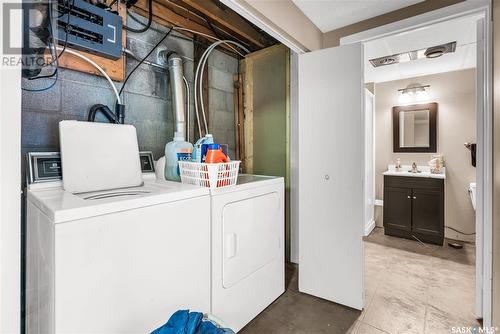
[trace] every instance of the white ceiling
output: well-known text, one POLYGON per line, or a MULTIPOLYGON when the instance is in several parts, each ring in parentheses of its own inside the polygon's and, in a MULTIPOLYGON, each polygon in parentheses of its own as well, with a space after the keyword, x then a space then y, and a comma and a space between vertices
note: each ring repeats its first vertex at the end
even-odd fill
POLYGON ((476 23, 477 17, 467 17, 437 24, 405 33, 384 38, 365 43, 365 82, 382 82, 433 74, 472 68, 476 67, 476 23), (454 41, 458 43, 455 51, 434 59, 422 59, 374 68, 368 60, 371 59, 426 48, 454 41))
POLYGON ((323 33, 355 23, 389 12, 421 2, 425 0, 292 0, 297 6, 323 33))

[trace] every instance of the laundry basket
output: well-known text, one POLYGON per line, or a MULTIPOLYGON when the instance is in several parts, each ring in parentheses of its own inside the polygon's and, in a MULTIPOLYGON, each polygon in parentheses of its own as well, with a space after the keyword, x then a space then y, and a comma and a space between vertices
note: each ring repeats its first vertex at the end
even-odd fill
POLYGON ((211 164, 186 161, 179 161, 179 165, 181 180, 182 183, 191 184, 211 188, 211 189, 232 186, 236 184, 239 171, 240 161, 233 161, 225 163, 209 163, 211 164))

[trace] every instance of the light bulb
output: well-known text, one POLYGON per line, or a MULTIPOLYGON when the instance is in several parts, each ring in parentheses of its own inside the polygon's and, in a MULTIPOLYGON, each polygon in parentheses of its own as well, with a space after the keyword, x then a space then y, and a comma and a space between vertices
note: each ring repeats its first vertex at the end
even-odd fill
POLYGON ((399 96, 399 102, 402 103, 409 103, 411 101, 411 97, 409 93, 407 91, 403 91, 399 96))
POLYGON ((424 89, 420 90, 419 89, 416 93, 416 101, 424 101, 428 99, 429 97, 429 96, 428 92, 424 89))

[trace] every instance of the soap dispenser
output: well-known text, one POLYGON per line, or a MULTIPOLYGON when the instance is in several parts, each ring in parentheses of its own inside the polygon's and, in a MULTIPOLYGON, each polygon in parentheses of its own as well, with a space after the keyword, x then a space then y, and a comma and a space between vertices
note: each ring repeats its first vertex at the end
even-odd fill
POLYGON ((395 169, 395 170, 399 172, 401 169, 401 163, 400 158, 397 158, 395 169))

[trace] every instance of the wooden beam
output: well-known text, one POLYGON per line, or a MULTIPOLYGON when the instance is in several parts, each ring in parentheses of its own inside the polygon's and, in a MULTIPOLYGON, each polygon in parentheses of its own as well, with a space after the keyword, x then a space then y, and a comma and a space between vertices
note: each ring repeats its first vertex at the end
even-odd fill
MULTIPOLYGON (((193 30, 195 30, 213 37, 216 37, 214 33, 207 27, 196 22, 188 19, 183 16, 176 13, 166 6, 159 2, 153 1, 153 6, 154 20, 159 23, 163 25, 168 22, 168 26, 173 25, 193 30)), ((142 15, 147 17, 149 11, 148 0, 139 0, 132 9, 142 15)))
MULTIPOLYGON (((158 3, 160 2, 153 1, 153 21, 165 27, 171 27, 172 25, 196 31, 210 36, 214 38, 217 38, 212 30, 207 27, 176 13, 165 5, 164 2, 158 3)), ((141 16, 148 17, 149 8, 147 0, 139 0, 135 6, 131 7, 132 11, 141 15, 141 16)), ((222 51, 232 56, 236 55, 235 51, 226 45, 220 45, 222 51)), ((189 37, 193 38, 196 34, 181 30, 175 30, 189 37)))
POLYGON ((260 48, 266 47, 262 40, 262 35, 251 25, 236 13, 231 10, 223 10, 212 1, 208 0, 181 0, 186 4, 202 13, 212 20, 225 27, 246 39, 260 48))

